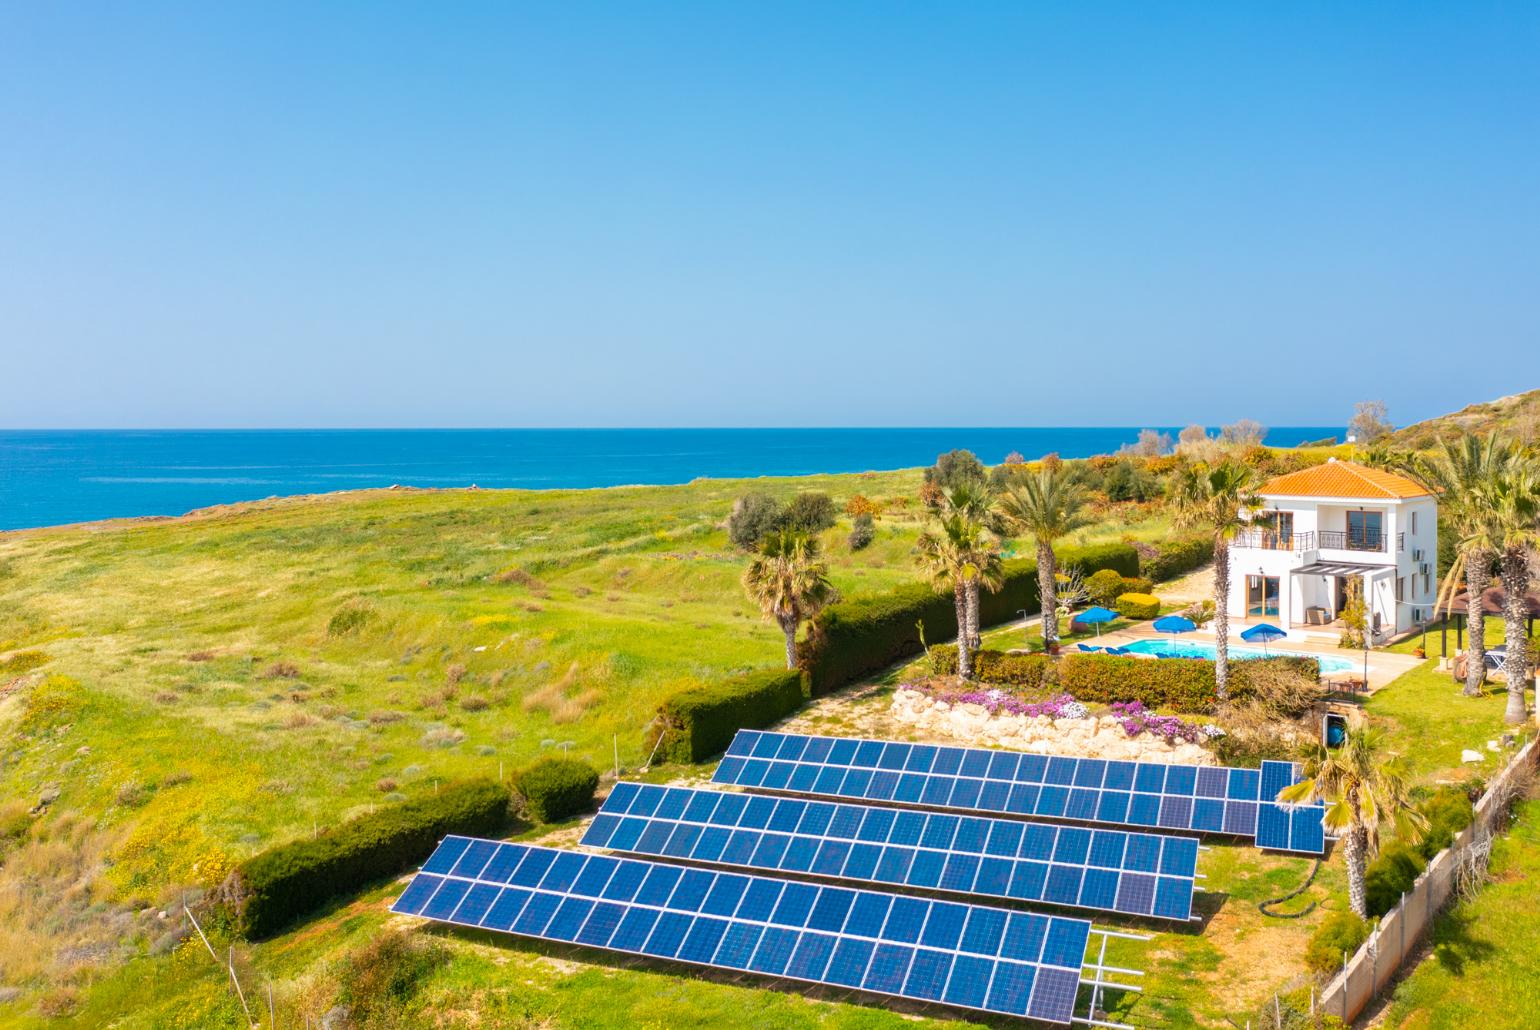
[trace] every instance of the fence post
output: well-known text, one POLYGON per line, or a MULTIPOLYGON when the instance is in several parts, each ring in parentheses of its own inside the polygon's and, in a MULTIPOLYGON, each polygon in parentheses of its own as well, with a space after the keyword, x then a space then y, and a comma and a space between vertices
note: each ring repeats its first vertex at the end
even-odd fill
POLYGON ((1406 894, 1403 890, 1398 909, 1398 916, 1400 923, 1400 957, 1397 962, 1404 960, 1406 953, 1406 923, 1407 919, 1405 909, 1406 894))
POLYGON ((1345 1024, 1348 1019, 1348 995, 1349 991, 1348 954, 1345 949, 1343 952, 1343 963, 1342 980, 1343 984, 1342 995, 1342 1020, 1345 1024))

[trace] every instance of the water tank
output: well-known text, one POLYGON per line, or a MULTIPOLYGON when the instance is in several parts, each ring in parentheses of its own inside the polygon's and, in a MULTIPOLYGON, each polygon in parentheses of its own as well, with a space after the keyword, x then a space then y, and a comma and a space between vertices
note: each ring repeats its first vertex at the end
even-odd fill
POLYGON ((1336 748, 1341 746, 1345 741, 1348 725, 1346 716, 1336 713, 1327 713, 1323 719, 1322 730, 1323 745, 1328 748, 1336 748))

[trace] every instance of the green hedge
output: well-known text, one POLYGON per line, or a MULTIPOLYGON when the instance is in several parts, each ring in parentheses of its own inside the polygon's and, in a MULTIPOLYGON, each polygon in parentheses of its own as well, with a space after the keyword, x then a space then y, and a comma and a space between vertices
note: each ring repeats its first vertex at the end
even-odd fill
POLYGON ((1158 582, 1176 578, 1202 566, 1213 559, 1214 542, 1211 536, 1189 536, 1161 541, 1153 545, 1153 554, 1147 546, 1140 560, 1140 574, 1145 578, 1158 582))
POLYGON ((1156 596, 1146 593, 1131 592, 1122 594, 1115 599, 1114 609, 1124 617, 1133 620, 1148 620, 1156 618, 1160 613, 1161 602, 1156 596))
POLYGON ((664 735, 659 751, 666 761, 697 762, 723 752, 740 728, 763 728, 790 714, 802 705, 806 697, 802 672, 795 670, 765 670, 677 693, 665 701, 659 711, 664 735))
POLYGON ((434 795, 403 802, 346 822, 315 838, 298 840, 265 851, 238 865, 224 893, 226 912, 234 926, 254 940, 270 937, 337 897, 352 894, 383 878, 397 875, 425 860, 445 835, 454 833, 478 836, 494 836, 508 824, 510 794, 504 786, 486 778, 448 784, 434 795))
POLYGON ((1305 961, 1310 969, 1321 974, 1330 974, 1342 968, 1344 953, 1352 956, 1369 937, 1370 925, 1351 911, 1339 911, 1328 917, 1311 937, 1306 949, 1305 961))
MULTIPOLYGON (((1214 662, 1206 659, 1156 659, 1076 653, 1063 656, 1058 663, 1059 688, 1080 700, 1104 703, 1140 701, 1150 708, 1166 708, 1185 713, 1202 713, 1211 710, 1217 699, 1214 662)), ((1247 676, 1247 667, 1267 666, 1287 668, 1318 679, 1319 660, 1293 655, 1230 662, 1230 697, 1234 699, 1246 696, 1250 691, 1247 676)))
POLYGON ((543 757, 514 776, 514 787, 524 801, 526 813, 535 821, 543 823, 555 822, 592 808, 599 777, 595 769, 583 761, 563 756, 543 757))
MULTIPOLYGON (((916 623, 923 623, 926 640, 931 643, 953 639, 958 631, 951 593, 938 593, 925 584, 912 584, 881 595, 857 598, 829 606, 814 620, 803 658, 813 696, 821 695, 876 673, 923 650, 916 623)), ((1001 591, 980 594, 980 624, 985 627, 1010 620, 1022 609, 1035 613, 1039 607, 1036 560, 1006 561, 1001 591)), ((1138 575, 1138 554, 1131 545, 1118 543, 1066 550, 1057 555, 1060 570, 1077 567, 1088 574, 1108 567, 1128 576, 1138 575)))
MULTIPOLYGON (((992 650, 980 650, 974 654, 974 676, 981 682, 995 684, 1008 684, 1034 689, 1043 686, 1045 679, 1050 679, 1054 660, 1043 654, 1013 654, 992 650)), ((932 672, 937 675, 954 675, 957 669, 957 647, 953 645, 938 645, 930 648, 929 655, 932 672)))

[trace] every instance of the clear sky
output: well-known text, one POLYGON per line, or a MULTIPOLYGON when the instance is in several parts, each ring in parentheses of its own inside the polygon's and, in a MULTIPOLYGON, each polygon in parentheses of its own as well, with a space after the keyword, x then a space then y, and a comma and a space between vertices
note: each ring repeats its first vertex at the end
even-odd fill
POLYGON ((1434 3, 561 3, 5 3, 0 12, 0 426, 1057 425, 1217 423, 1245 416, 1271 424, 1344 424, 1356 399, 1384 398, 1400 423, 1540 383, 1540 4, 1434 3))

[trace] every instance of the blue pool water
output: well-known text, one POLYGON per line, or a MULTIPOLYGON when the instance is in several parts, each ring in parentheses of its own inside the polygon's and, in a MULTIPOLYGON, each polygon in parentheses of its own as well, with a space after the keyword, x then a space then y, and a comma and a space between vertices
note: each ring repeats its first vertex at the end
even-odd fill
MULTIPOLYGON (((1159 639, 1146 639, 1127 645, 1128 650, 1135 653, 1171 657, 1214 659, 1216 655, 1215 644, 1159 639)), ((1229 658, 1242 660, 1265 657, 1269 655, 1292 654, 1318 658, 1322 674, 1329 674, 1352 671, 1359 668, 1359 664, 1351 659, 1274 649, 1269 651, 1232 643, 1228 649, 1229 658)))
MULTIPOLYGON (((0 430, 0 530, 127 516, 178 515, 194 508, 269 497, 401 484, 426 487, 586 488, 628 484, 678 484, 699 477, 727 478, 853 472, 923 466, 952 448, 967 448, 992 465, 1014 450, 1033 458, 1053 451, 1068 459, 1112 452, 1139 436, 1136 427, 1019 428, 547 429, 223 430, 0 430)), ((1341 433, 1340 427, 1294 427, 1269 430, 1267 443, 1285 447, 1341 433)))

